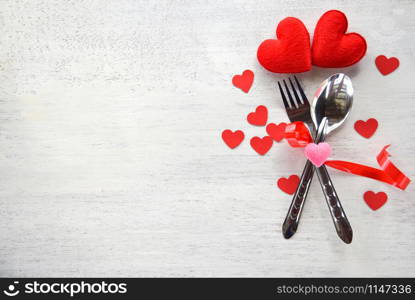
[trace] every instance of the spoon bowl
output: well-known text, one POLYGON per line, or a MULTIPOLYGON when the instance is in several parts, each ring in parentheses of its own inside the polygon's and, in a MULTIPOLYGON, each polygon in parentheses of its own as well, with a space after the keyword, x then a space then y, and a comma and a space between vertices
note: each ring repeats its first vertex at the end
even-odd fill
POLYGON ((353 103, 353 88, 351 80, 348 76, 342 73, 338 73, 331 76, 324 81, 322 83, 314 95, 310 110, 312 119, 316 129, 317 129, 325 116, 327 119, 327 123, 323 135, 323 139, 326 134, 328 134, 343 124, 349 113, 353 103))

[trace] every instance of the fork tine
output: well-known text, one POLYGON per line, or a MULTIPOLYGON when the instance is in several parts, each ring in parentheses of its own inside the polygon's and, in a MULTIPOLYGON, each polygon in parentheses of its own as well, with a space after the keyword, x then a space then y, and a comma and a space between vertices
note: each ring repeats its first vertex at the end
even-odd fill
POLYGON ((291 95, 291 94, 287 85, 285 79, 283 81, 288 97, 290 101, 290 103, 292 108, 297 108, 297 106, 294 100, 291 95))
POLYGON ((304 104, 308 104, 309 106, 309 102, 299 82, 296 76, 294 75, 295 80, 297 84, 298 89, 302 98, 304 104))
POLYGON ((288 79, 290 83, 294 96, 298 105, 299 106, 303 104, 303 103, 300 99, 297 93, 296 88, 295 88, 293 83, 290 77, 288 79))
POLYGON ((279 81, 278 80, 279 91, 280 89, 281 96, 283 100, 284 105, 286 110, 289 110, 290 108, 289 104, 288 103, 283 90, 279 81))

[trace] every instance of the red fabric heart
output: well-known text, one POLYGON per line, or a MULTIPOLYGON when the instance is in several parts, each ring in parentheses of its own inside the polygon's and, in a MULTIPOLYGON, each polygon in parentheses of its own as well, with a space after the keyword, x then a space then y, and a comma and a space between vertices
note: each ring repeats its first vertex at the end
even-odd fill
POLYGON ((366 203, 372 210, 376 210, 383 206, 386 203, 387 199, 388 198, 386 193, 382 192, 375 193, 371 191, 368 191, 364 193, 364 199, 366 203))
POLYGON ((240 88, 243 92, 248 93, 252 85, 254 78, 254 73, 250 70, 246 70, 241 74, 243 75, 237 75, 233 76, 232 81, 233 85, 238 88, 240 88))
POLYGON ((356 121, 354 125, 354 129, 362 136, 366 138, 370 138, 376 131, 378 126, 378 122, 376 119, 372 118, 371 118, 366 121, 367 122, 360 120, 356 121))
POLYGON ((398 59, 396 57, 392 57, 388 58, 387 57, 383 55, 380 55, 376 57, 375 62, 376 65, 381 74, 386 75, 390 74, 391 73, 398 68, 400 63, 398 59))
POLYGON ((271 148, 273 143, 273 139, 271 137, 267 136, 266 136, 262 138, 257 137, 253 137, 250 141, 250 144, 253 149, 259 154, 261 155, 265 155, 270 149, 271 148))
POLYGON ((229 148, 233 149, 237 147, 242 142, 244 138, 244 134, 243 131, 239 130, 237 130, 234 132, 228 129, 222 132, 222 138, 225 143, 229 148))
POLYGON ((283 177, 279 178, 277 182, 277 186, 284 192, 291 195, 294 194, 297 188, 300 181, 300 178, 296 175, 290 175, 288 179, 283 177))
POLYGON ((287 124, 283 122, 277 125, 274 123, 267 124, 266 131, 270 137, 271 136, 275 141, 280 142, 285 136, 285 129, 287 125, 287 124))
POLYGON ((252 125, 260 126, 264 126, 267 122, 268 116, 268 111, 266 107, 262 105, 261 105, 257 107, 255 112, 252 112, 248 114, 247 119, 248 123, 252 125))
POLYGON ((277 40, 273 39, 269 39, 262 42, 258 48, 257 53, 257 57, 260 64, 269 71, 277 73, 297 73, 309 71, 311 68, 310 41, 310 37, 308 32, 303 23, 299 19, 291 17, 287 17, 278 24, 276 31, 277 40))
POLYGON ((350 33, 346 34, 348 23, 346 16, 343 12, 336 10, 330 10, 323 14, 320 18, 316 26, 314 33, 312 49, 312 64, 321 67, 334 68, 351 66, 359 61, 366 54, 367 46, 365 39, 360 35, 356 33, 350 33))

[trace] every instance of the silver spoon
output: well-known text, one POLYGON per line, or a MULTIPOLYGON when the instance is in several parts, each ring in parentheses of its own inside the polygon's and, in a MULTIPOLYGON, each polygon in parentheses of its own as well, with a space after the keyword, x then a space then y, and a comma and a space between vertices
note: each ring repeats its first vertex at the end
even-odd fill
MULTIPOLYGON (((349 114, 353 101, 353 88, 350 78, 344 74, 340 73, 331 76, 322 83, 316 93, 313 99, 310 111, 317 132, 315 142, 316 144, 324 141, 327 135, 344 123, 345 120, 349 114)), ((337 194, 324 164, 320 168, 315 168, 334 223, 338 236, 346 243, 351 243, 353 236, 352 229, 344 212, 337 194)))

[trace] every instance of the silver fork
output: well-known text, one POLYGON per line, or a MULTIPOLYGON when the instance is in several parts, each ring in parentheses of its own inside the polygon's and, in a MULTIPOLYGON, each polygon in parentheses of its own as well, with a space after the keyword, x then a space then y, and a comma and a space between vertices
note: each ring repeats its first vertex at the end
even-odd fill
MULTIPOLYGON (((302 121, 307 125, 312 136, 314 135, 315 130, 310 111, 310 104, 296 76, 294 76, 297 88, 295 87, 291 78, 287 78, 291 86, 292 94, 288 86, 286 80, 283 80, 283 84, 285 89, 285 94, 280 81, 278 84, 281 95, 288 117, 291 122, 302 121), (302 97, 300 98, 298 94, 302 97)), ((287 239, 294 235, 297 229, 306 197, 315 171, 312 164, 308 159, 301 176, 300 182, 294 195, 282 228, 283 234, 287 239)))

